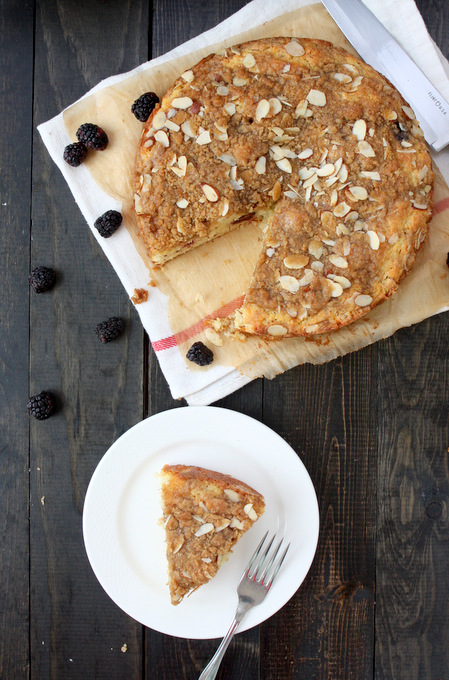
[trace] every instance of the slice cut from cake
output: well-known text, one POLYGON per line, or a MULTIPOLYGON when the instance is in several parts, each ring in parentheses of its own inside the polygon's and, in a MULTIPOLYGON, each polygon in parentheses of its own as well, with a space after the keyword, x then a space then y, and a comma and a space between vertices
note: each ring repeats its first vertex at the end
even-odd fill
POLYGON ((184 597, 212 579, 239 539, 264 512, 265 505, 263 496, 248 485, 228 475, 195 466, 175 465, 165 465, 161 472, 161 496, 166 539, 166 553, 168 565, 168 582, 172 604, 178 605, 184 597))

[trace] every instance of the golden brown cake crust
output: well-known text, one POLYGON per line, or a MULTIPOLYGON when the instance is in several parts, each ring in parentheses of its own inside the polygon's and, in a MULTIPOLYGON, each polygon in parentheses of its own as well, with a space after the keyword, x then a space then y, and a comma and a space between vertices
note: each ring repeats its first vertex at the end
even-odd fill
POLYGON ((265 240, 244 304, 236 315, 236 327, 244 332, 270 337, 285 337, 328 332, 353 321, 392 294, 413 264, 416 253, 427 236, 433 196, 431 160, 422 133, 411 109, 387 80, 355 56, 322 40, 274 38, 249 42, 208 57, 181 76, 163 98, 145 126, 137 156, 135 174, 135 207, 142 235, 154 263, 161 263, 234 227, 241 219, 259 219, 265 231, 265 240))
POLYGON ((172 604, 179 604, 185 595, 192 592, 215 576, 221 564, 241 537, 264 512, 265 505, 263 496, 246 484, 228 475, 195 466, 175 465, 165 465, 160 475, 162 479, 161 493, 166 539, 166 551, 168 566, 169 587, 172 604))

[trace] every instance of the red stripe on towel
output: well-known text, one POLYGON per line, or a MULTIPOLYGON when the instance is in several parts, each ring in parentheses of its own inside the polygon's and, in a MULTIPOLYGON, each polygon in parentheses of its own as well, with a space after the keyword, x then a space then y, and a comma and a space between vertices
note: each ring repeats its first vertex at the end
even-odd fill
POLYGON ((210 319, 226 317, 240 307, 243 302, 244 296, 242 296, 226 304, 186 329, 178 332, 175 334, 153 342, 152 347, 156 352, 168 349, 176 346, 188 340, 203 331, 205 321, 210 319))

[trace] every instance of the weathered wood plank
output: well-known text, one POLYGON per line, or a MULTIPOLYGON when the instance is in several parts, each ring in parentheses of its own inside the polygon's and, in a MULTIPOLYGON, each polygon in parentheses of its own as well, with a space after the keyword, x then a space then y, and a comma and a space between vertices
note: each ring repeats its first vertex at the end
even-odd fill
POLYGON ((261 653, 264 660, 260 677, 272 680, 290 680, 303 678, 357 680, 371 678, 374 638, 373 618, 374 614, 375 562, 374 524, 375 518, 375 488, 376 348, 367 349, 323 365, 298 367, 264 386, 264 421, 286 439, 297 452, 310 474, 319 500, 321 525, 318 548, 310 573, 294 598, 275 616, 262 626, 261 653))
POLYGON ((29 587, 28 578, 29 557, 28 548, 29 451, 28 443, 29 427, 26 405, 28 400, 28 336, 29 290, 28 282, 30 246, 29 242, 31 175, 33 64, 33 1, 22 2, 20 13, 15 11, 14 0, 1 0, 0 5, 0 118, 0 154, 2 170, 0 210, 2 229, 0 244, 1 293, 0 300, 0 449, 1 453, 0 502, 0 677, 26 680, 29 671, 28 608, 29 587))
MULTIPOLYGON (((60 396, 61 407, 57 415, 44 422, 31 423, 31 614, 32 678, 138 678, 142 675, 141 626, 124 614, 105 594, 91 571, 83 546, 81 519, 85 492, 95 466, 113 441, 143 416, 144 396, 143 333, 139 320, 116 276, 89 231, 64 182, 36 132, 33 169, 33 232, 32 263, 53 265, 58 273, 58 284, 50 294, 31 300, 31 358, 30 369, 32 392, 53 388, 60 396), (116 314, 127 322, 127 332, 110 345, 101 345, 93 330, 96 324, 116 314)), ((96 1, 66 2, 53 1, 37 2, 35 90, 35 124, 45 121, 107 75, 129 69, 148 58, 148 3, 136 1, 111 5, 96 1)))
POLYGON ((449 666, 449 578, 447 568, 449 560, 449 524, 447 511, 449 499, 448 440, 448 405, 449 401, 447 341, 449 318, 445 315, 399 333, 385 343, 379 366, 380 401, 379 418, 379 449, 381 453, 378 470, 378 540, 376 561, 377 583, 376 648, 376 679, 408 677, 412 680, 437 680, 446 677, 449 666))

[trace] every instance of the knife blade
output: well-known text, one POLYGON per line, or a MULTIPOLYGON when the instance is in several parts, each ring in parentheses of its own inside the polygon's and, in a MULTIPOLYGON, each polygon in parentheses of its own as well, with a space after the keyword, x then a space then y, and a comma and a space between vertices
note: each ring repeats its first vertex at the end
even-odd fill
POLYGON ((361 57, 374 68, 388 78, 414 110, 427 142, 437 152, 449 144, 449 104, 382 24, 360 0, 321 0, 324 6, 361 57))

